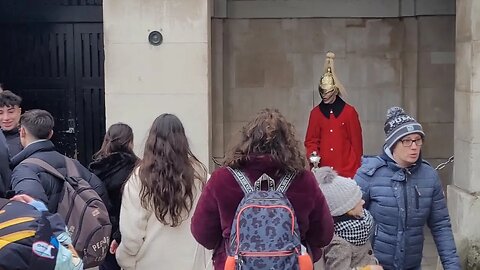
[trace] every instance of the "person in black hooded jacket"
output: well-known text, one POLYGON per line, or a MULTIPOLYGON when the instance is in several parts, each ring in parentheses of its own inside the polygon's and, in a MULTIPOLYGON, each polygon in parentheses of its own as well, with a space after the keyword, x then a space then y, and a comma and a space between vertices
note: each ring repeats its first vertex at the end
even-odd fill
POLYGON ((120 214, 122 190, 125 181, 127 181, 136 164, 139 159, 133 152, 133 133, 131 127, 122 123, 116 123, 109 127, 100 150, 93 156, 93 162, 89 164, 89 169, 103 181, 107 189, 112 206, 112 209, 109 214, 112 224, 112 239, 111 250, 104 263, 100 266, 100 270, 120 270, 113 253, 121 239, 119 228, 119 218, 120 214))

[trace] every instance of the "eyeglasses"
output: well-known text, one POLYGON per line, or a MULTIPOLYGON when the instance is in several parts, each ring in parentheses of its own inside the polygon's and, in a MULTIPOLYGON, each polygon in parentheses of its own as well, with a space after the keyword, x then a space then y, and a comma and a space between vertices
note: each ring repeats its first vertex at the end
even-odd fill
POLYGON ((421 146, 423 143, 423 138, 420 138, 415 140, 407 139, 401 140, 402 144, 404 147, 408 147, 412 146, 413 142, 414 144, 415 142, 416 146, 421 146))

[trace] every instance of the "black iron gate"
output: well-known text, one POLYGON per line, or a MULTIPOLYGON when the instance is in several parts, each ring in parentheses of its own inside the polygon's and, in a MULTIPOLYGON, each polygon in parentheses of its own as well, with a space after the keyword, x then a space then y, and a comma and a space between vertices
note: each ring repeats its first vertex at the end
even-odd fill
MULTIPOLYGON (((53 140, 59 151, 71 157, 75 157, 85 164, 89 161, 93 153, 99 149, 105 130, 103 26, 101 20, 101 3, 97 0, 63 0, 61 1, 36 1, 30 6, 26 5, 27 1, 18 1, 19 5, 28 10, 28 15, 10 18, 6 16, 0 24, 0 83, 23 98, 22 107, 24 111, 33 108, 41 108, 51 112, 56 122, 53 140), (96 8, 100 18, 92 22, 92 8, 96 8), (75 18, 74 22, 64 22, 66 17, 75 18), (86 5, 91 5, 88 9, 84 9, 86 5)), ((21 9, 12 2, 7 1, 11 9, 21 9)))

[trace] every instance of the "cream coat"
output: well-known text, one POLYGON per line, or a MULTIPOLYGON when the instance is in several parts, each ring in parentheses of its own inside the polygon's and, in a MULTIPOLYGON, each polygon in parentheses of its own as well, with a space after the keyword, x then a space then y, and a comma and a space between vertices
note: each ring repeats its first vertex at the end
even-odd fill
POLYGON ((126 270, 136 269, 147 270, 167 269, 186 270, 202 270, 206 269, 206 265, 211 259, 211 255, 201 246, 196 242, 190 232, 191 216, 195 208, 200 192, 196 192, 194 203, 190 216, 179 226, 174 228, 163 224, 158 221, 153 211, 144 209, 141 205, 139 193, 140 195, 141 184, 138 178, 138 169, 125 184, 123 195, 120 216, 120 229, 122 236, 122 240, 116 252, 116 257, 119 265, 126 270))

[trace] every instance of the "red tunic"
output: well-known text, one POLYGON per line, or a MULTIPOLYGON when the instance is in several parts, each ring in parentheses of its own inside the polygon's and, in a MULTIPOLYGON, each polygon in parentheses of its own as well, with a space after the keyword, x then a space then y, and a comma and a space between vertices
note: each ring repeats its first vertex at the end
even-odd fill
POLYGON ((323 114, 318 105, 311 110, 305 141, 305 145, 307 153, 307 158, 315 150, 321 158, 320 166, 330 166, 337 171, 339 175, 352 178, 360 166, 363 151, 362 132, 358 115, 354 107, 346 103, 337 118, 331 110, 329 119, 323 114))

